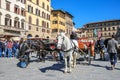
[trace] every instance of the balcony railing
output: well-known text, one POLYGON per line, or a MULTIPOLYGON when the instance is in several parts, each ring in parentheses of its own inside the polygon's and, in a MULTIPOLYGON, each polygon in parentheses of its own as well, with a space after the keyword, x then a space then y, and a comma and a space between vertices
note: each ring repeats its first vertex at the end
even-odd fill
POLYGON ((2 24, 1 29, 7 30, 20 31, 25 31, 25 29, 15 27, 3 25, 2 24))

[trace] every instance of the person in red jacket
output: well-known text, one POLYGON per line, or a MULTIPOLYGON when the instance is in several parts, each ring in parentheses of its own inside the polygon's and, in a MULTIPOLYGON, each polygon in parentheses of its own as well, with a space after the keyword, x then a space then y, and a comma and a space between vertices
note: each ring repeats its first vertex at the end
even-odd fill
POLYGON ((8 55, 8 57, 12 57, 12 48, 13 44, 12 40, 9 40, 7 43, 8 55))

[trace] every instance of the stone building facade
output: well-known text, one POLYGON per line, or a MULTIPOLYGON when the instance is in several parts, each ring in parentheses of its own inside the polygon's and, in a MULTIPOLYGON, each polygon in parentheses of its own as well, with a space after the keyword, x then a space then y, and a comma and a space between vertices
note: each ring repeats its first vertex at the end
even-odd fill
POLYGON ((24 36, 25 26, 26 26, 25 21, 25 14, 26 16, 25 10, 25 6, 26 0, 0 0, 0 27, 1 33, 0 35, 2 36, 6 35, 7 36, 24 36))
POLYGON ((51 13, 51 34, 53 37, 51 38, 56 38, 58 33, 61 32, 65 32, 68 37, 73 29, 74 25, 73 24, 73 19, 72 21, 73 16, 69 13, 62 10, 52 10, 51 13))
POLYGON ((88 23, 83 26, 83 28, 86 32, 86 33, 85 37, 89 38, 93 38, 91 39, 101 37, 106 38, 110 38, 112 34, 116 34, 116 32, 118 28, 119 26, 120 28, 120 20, 110 20, 108 21, 104 21, 98 22, 88 23), (93 35, 95 34, 98 36, 93 35))
POLYGON ((50 21, 51 4, 51 0, 27 0, 26 7, 26 25, 27 23, 26 27, 27 27, 26 33, 27 37, 31 36, 32 37, 38 37, 42 38, 51 37, 50 21))

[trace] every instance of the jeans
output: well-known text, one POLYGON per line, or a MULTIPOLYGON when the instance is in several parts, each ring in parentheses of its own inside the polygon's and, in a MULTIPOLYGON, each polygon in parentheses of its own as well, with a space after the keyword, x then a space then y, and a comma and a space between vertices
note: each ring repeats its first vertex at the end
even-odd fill
POLYGON ((0 48, 0 57, 2 57, 2 48, 0 48))
POLYGON ((12 57, 12 48, 8 48, 8 57, 12 57))
POLYGON ((114 65, 114 67, 117 62, 117 53, 109 53, 110 59, 111 66, 112 65, 114 65))
POLYGON ((63 60, 63 52, 59 51, 59 56, 60 60, 63 60))
POLYGON ((4 50, 4 57, 8 56, 7 55, 7 46, 4 50))
POLYGON ((17 50, 14 46, 13 48, 13 52, 15 57, 17 57, 17 50))

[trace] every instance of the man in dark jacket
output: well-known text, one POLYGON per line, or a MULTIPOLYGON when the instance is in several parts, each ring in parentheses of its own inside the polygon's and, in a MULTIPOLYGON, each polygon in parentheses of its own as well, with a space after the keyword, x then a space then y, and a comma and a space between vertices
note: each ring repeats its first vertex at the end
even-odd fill
POLYGON ((115 65, 117 61, 117 51, 119 47, 118 45, 118 41, 115 40, 115 35, 112 35, 112 39, 108 41, 107 50, 109 54, 110 58, 111 67, 112 71, 115 67, 115 65))
POLYGON ((98 41, 97 42, 97 46, 100 52, 100 60, 105 60, 104 53, 105 46, 104 41, 105 40, 100 37, 98 41))
POLYGON ((76 32, 73 31, 70 36, 70 39, 75 39, 76 41, 78 37, 77 36, 76 32))

